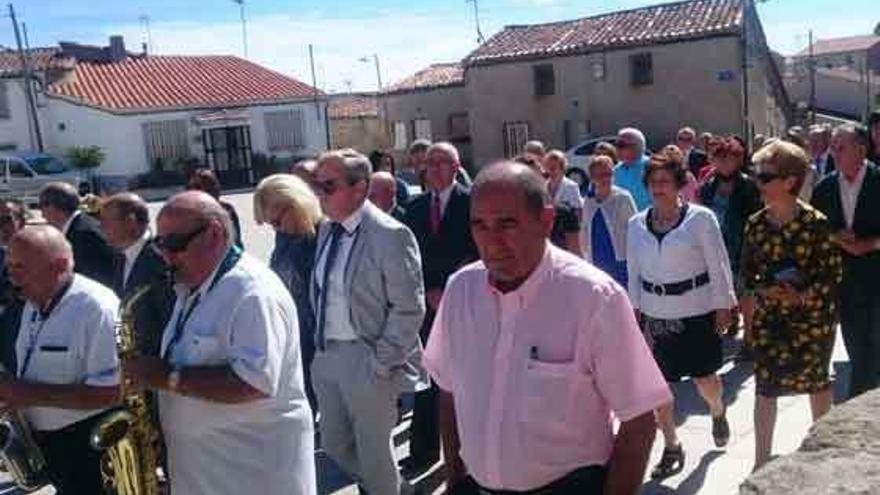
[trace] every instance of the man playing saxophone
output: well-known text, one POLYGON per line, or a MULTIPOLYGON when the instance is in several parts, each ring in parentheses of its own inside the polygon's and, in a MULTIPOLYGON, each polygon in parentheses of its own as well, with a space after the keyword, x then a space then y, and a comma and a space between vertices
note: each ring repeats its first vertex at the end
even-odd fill
POLYGON ((59 494, 99 494, 103 491, 100 470, 101 453, 92 449, 89 440, 92 425, 101 412, 118 401, 118 366, 114 328, 119 302, 112 290, 81 275, 74 275, 72 249, 60 231, 50 226, 29 226, 15 234, 10 241, 6 262, 11 280, 26 300, 15 348, 17 365, 15 377, 0 381, 0 402, 2 406, 22 410, 31 426, 48 465, 49 476, 59 494))
POLYGON ((229 216, 218 202, 204 193, 190 190, 170 198, 157 217, 158 235, 155 242, 167 264, 174 270, 177 294, 175 307, 162 339, 161 357, 142 356, 123 363, 126 380, 138 386, 159 391, 160 419, 166 442, 171 493, 189 495, 215 495, 264 494, 312 495, 316 492, 312 417, 304 390, 299 348, 296 307, 281 280, 264 265, 235 248, 229 216))

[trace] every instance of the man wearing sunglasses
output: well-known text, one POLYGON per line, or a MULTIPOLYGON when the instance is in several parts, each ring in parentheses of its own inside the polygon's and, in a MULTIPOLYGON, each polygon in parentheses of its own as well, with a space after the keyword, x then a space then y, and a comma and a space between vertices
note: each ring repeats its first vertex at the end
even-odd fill
POLYGON ((651 197, 643 181, 643 177, 649 158, 646 154, 646 141, 644 135, 640 130, 633 128, 624 128, 619 131, 617 147, 620 160, 613 172, 613 184, 626 190, 633 196, 638 212, 651 205, 651 197))
POLYGON ((170 488, 173 493, 196 495, 226 495, 250 493, 313 495, 316 490, 313 450, 313 419, 304 391, 298 337, 297 310, 287 288, 268 267, 240 251, 234 244, 234 231, 228 214, 218 202, 204 192, 190 191, 173 196, 158 214, 156 245, 175 274, 177 297, 174 310, 163 335, 159 357, 146 356, 124 363, 125 376, 137 386, 159 391, 160 416, 168 453, 170 488))
POLYGON ((390 434, 397 420, 397 398, 401 393, 414 391, 417 384, 428 383, 421 362, 419 331, 425 312, 424 291, 419 250, 415 237, 409 229, 366 201, 371 165, 366 157, 352 150, 341 150, 324 154, 319 158, 316 179, 323 210, 329 221, 322 223, 318 234, 316 262, 311 284, 311 299, 316 316, 316 354, 312 366, 312 378, 321 413, 320 424, 322 448, 370 493, 388 495, 400 493, 401 483, 394 460, 390 434))

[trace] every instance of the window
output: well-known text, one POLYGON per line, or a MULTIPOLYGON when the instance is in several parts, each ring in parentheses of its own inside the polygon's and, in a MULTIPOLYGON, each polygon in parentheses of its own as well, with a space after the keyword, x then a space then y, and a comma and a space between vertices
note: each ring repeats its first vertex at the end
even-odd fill
POLYGON ((11 115, 9 104, 7 85, 5 82, 0 81, 0 119, 9 119, 11 115))
POLYGON ((542 64, 533 66, 534 86, 535 96, 549 96, 555 94, 555 76, 552 64, 542 64))
POLYGON ((9 162, 9 172, 11 177, 30 178, 34 175, 30 169, 23 163, 16 159, 10 159, 9 162))
POLYGON ((405 122, 401 121, 395 121, 393 125, 393 129, 394 147, 395 150, 406 150, 408 145, 407 126, 405 122))
POLYGON ((208 166, 216 171, 221 181, 225 178, 234 182, 243 182, 247 180, 247 173, 251 166, 251 139, 249 126, 235 126, 206 129, 202 131, 205 155, 208 166))
POLYGON ((169 164, 178 161, 187 159, 190 154, 187 136, 187 120, 167 120, 163 121, 146 122, 142 124, 146 152, 148 161, 152 166, 169 164))
POLYGON ((432 142, 431 121, 427 119, 418 119, 413 121, 414 135, 415 139, 425 139, 432 142))
POLYGON ((504 153, 506 157, 513 157, 520 153, 529 138, 529 126, 527 122, 515 122, 511 123, 505 123, 503 129, 504 153))
POLYGON ((301 149, 305 147, 304 140, 304 122, 302 110, 297 109, 295 110, 287 110, 267 112, 264 114, 264 118, 266 129, 267 145, 269 152, 278 151, 288 151, 301 149))
POLYGON ((642 53, 640 54, 630 55, 631 86, 636 86, 649 85, 653 83, 653 78, 652 57, 651 53, 642 53))
POLYGON ((449 117, 449 134, 451 138, 467 138, 469 135, 469 121, 468 114, 464 113, 462 114, 451 114, 449 117))

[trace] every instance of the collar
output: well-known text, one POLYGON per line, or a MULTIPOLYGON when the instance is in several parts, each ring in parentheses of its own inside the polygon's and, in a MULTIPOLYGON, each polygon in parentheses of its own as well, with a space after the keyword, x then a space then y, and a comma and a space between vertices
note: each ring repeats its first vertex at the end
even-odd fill
POLYGON ((60 303, 64 298, 73 284, 74 279, 76 275, 71 275, 70 279, 62 283, 50 300, 45 308, 38 307, 32 302, 29 303, 33 310, 32 317, 38 317, 44 321, 49 318, 52 312, 60 303))
POLYGON ((242 250, 236 246, 232 246, 211 273, 198 288, 191 290, 181 283, 175 284, 175 290, 178 295, 183 295, 187 299, 191 298, 196 295, 200 298, 204 297, 216 284, 219 280, 234 267, 242 256, 242 250))
POLYGON ((621 165, 623 165, 625 169, 629 169, 640 166, 646 162, 649 158, 645 155, 642 155, 631 161, 621 161, 621 165))
POLYGON ((488 293, 496 296, 503 300, 519 300, 521 307, 525 306, 536 294, 541 284, 550 272, 553 265, 553 251, 555 249, 547 240, 545 244, 545 250, 542 259, 520 287, 507 293, 503 293, 493 286, 489 279, 489 274, 488 270, 486 271, 485 286, 488 293))
POLYGON ((78 210, 71 215, 65 223, 62 229, 62 233, 66 235, 67 234, 70 227, 73 222, 82 212, 78 210))
POLYGON ((360 224, 363 218, 365 207, 366 209, 366 202, 365 202, 340 223, 348 235, 352 234, 356 231, 360 224))
POLYGON ((126 259, 127 263, 132 264, 142 250, 150 238, 150 234, 148 229, 144 231, 141 237, 129 246, 122 251, 126 259))
POLYGON ((449 201, 452 191, 456 184, 456 183, 453 179, 453 182, 445 188, 438 193, 434 191, 431 192, 432 195, 436 195, 439 194, 441 205, 445 205, 449 201))

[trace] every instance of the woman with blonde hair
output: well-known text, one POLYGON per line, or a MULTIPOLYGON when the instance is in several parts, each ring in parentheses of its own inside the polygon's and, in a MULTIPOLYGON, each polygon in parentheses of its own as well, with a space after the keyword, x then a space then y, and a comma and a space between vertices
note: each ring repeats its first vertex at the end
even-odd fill
POLYGON ((275 246, 270 259, 270 265, 287 287, 297 307, 303 370, 307 396, 313 411, 317 411, 317 404, 311 383, 310 365, 315 353, 314 337, 315 327, 315 317, 309 301, 308 288, 315 260, 317 226, 322 217, 319 200, 308 184, 299 177, 288 174, 276 174, 265 178, 258 185, 253 197, 254 215, 258 224, 269 224, 276 231, 275 246))

